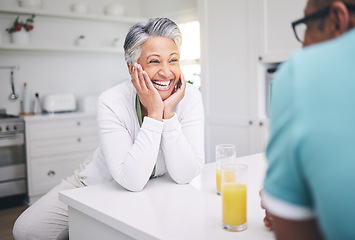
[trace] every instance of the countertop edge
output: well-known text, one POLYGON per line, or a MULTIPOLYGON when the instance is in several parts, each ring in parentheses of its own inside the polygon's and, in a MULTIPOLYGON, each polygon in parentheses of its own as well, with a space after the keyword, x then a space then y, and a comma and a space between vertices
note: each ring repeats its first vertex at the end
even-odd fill
POLYGON ((23 116, 24 121, 27 122, 32 122, 46 120, 50 120, 67 119, 78 118, 95 117, 96 119, 96 113, 94 112, 72 112, 68 113, 54 113, 37 115, 25 116, 23 116))
POLYGON ((69 206, 107 225, 114 229, 115 229, 135 239, 139 239, 156 240, 160 239, 133 227, 119 220, 109 216, 95 209, 76 200, 69 196, 72 191, 79 190, 77 189, 73 189, 69 190, 59 192, 59 200, 63 202, 69 206))

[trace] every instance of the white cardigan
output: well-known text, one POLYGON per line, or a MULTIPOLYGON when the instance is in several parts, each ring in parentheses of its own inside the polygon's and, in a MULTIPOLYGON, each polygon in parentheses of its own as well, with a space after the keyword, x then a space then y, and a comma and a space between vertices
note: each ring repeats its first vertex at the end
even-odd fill
POLYGON ((180 184, 187 183, 199 174, 204 162, 204 113, 202 100, 200 92, 193 85, 187 84, 184 98, 180 102, 174 110, 174 115, 171 119, 160 121, 145 117, 141 128, 139 124, 135 105, 136 91, 131 81, 126 81, 104 92, 98 99, 98 123, 100 139, 100 145, 93 155, 93 159, 79 175, 80 180, 86 185, 97 184, 114 180, 127 189, 133 191, 141 191, 148 181, 156 164, 155 178, 168 172, 174 181, 180 184))

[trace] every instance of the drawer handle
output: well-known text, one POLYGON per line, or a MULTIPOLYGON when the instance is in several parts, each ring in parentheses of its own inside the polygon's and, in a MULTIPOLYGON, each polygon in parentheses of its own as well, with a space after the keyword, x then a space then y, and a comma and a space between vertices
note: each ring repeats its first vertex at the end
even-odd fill
POLYGON ((77 126, 80 126, 81 124, 79 120, 77 123, 77 126))
POLYGON ((81 138, 78 138, 77 141, 78 142, 80 143, 81 142, 81 138))
POLYGON ((49 171, 48 171, 47 175, 50 177, 52 177, 56 175, 55 171, 51 170, 49 171))

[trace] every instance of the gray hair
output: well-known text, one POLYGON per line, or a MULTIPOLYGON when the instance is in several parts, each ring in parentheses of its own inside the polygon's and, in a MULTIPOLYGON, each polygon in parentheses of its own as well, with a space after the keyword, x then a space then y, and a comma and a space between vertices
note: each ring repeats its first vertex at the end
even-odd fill
POLYGON ((178 48, 180 53, 180 48, 182 41, 182 36, 180 31, 176 23, 167 18, 153 18, 144 23, 139 23, 134 25, 129 31, 125 39, 124 46, 125 56, 125 60, 129 63, 127 64, 133 65, 139 59, 141 52, 141 47, 150 37, 154 36, 158 36, 167 37, 173 40, 178 48))

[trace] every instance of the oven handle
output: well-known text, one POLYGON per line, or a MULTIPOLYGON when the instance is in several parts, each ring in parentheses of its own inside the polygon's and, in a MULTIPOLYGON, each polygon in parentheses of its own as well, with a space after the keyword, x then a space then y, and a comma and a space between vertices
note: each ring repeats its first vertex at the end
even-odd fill
POLYGON ((9 135, 1 136, 0 134, 0 139, 15 139, 18 137, 15 135, 9 135))
POLYGON ((23 145, 24 143, 24 134, 22 133, 17 133, 15 134, 11 134, 1 135, 0 138, 0 147, 13 146, 19 145, 23 145))

